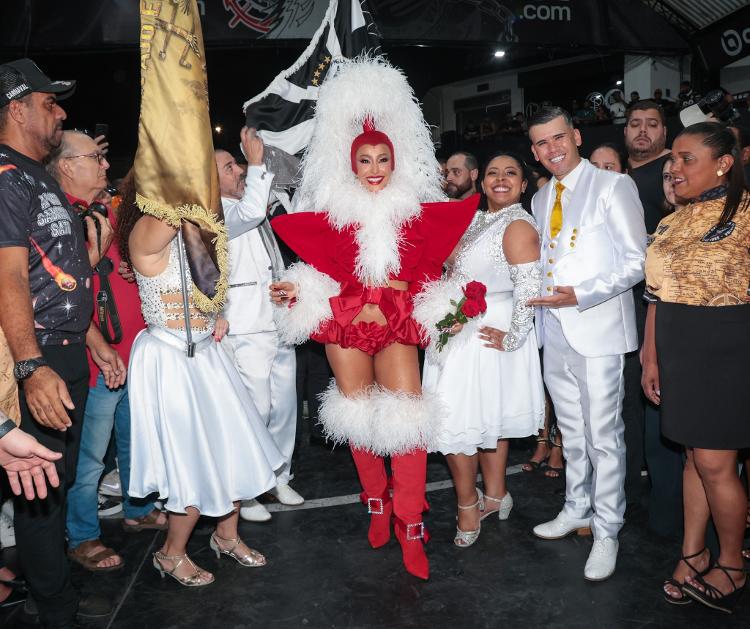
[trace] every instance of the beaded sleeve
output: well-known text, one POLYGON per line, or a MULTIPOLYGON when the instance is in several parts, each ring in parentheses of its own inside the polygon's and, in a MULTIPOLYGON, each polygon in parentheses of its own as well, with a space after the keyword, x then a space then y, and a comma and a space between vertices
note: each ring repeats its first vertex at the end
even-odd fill
POLYGON ((538 261, 515 265, 508 265, 510 277, 514 285, 513 294, 513 308, 510 325, 502 344, 505 351, 513 351, 522 346, 533 324, 534 314, 534 307, 526 305, 529 299, 539 296, 542 282, 542 264, 538 261))

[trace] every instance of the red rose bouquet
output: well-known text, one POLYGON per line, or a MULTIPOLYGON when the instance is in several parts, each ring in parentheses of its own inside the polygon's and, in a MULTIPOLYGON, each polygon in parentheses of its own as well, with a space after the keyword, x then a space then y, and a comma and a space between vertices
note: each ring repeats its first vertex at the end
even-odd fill
POLYGON ((436 325, 440 333, 436 346, 437 350, 441 351, 451 337, 447 330, 457 323, 465 324, 470 320, 484 313, 487 308, 485 297, 487 289, 483 283, 476 281, 471 281, 462 289, 464 296, 457 302, 451 299, 450 303, 455 307, 455 311, 449 313, 440 321, 436 325))

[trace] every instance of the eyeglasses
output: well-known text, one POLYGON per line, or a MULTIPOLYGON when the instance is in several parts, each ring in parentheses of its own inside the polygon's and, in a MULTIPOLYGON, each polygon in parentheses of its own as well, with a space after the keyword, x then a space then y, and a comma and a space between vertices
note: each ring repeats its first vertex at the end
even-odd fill
POLYGON ((94 153, 77 155, 69 156, 64 157, 63 159, 72 159, 85 157, 95 159, 100 166, 106 158, 103 152, 95 152, 94 153))

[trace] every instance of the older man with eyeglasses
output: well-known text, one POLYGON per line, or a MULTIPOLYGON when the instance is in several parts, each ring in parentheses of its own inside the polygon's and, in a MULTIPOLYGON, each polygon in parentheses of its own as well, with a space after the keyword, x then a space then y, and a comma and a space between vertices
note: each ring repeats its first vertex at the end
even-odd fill
MULTIPOLYGON (((102 542, 98 514, 98 484, 104 470, 104 460, 113 431, 116 436, 117 456, 123 492, 124 529, 129 532, 167 529, 167 516, 154 508, 153 502, 133 502, 127 493, 130 470, 130 411, 127 384, 115 388, 110 386, 94 361, 94 353, 89 352, 90 377, 75 482, 69 489, 66 521, 69 557, 91 572, 106 572, 121 569, 124 564, 122 557, 102 542)), ((59 183, 68 200, 86 221, 90 241, 96 220, 101 235, 95 247, 101 250, 101 261, 96 265, 92 285, 96 301, 94 322, 127 365, 131 346, 136 336, 145 326, 141 313, 140 301, 136 285, 126 281, 115 271, 120 263, 118 247, 110 244, 111 239, 104 236, 105 228, 111 231, 116 221, 111 209, 95 202, 106 187, 109 164, 102 145, 82 130, 64 131, 59 147, 50 154, 47 169, 59 183)))
POLYGON ((92 323, 91 263, 99 260, 90 256, 81 222, 55 180, 46 171, 42 163, 62 140, 62 123, 67 116, 57 101, 71 95, 75 87, 74 81, 52 81, 28 58, 0 65, 0 215, 0 322, 15 364, 12 372, 19 384, 21 428, 46 447, 63 455, 56 464, 60 487, 50 487, 46 500, 27 501, 21 496, 15 501, 15 530, 20 562, 43 627, 73 627, 76 611, 97 615, 108 614, 108 605, 80 605, 71 582, 69 564, 65 554, 65 526, 66 489, 74 477, 83 412, 88 392, 87 344, 113 387, 125 381, 125 366, 92 323))

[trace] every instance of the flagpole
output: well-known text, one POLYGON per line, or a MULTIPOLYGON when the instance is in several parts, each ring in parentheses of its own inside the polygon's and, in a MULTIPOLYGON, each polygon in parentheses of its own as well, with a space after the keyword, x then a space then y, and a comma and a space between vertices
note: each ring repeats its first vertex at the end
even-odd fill
POLYGON ((190 309, 188 297, 188 292, 185 269, 184 250, 182 231, 181 227, 177 230, 178 248, 178 257, 180 273, 180 277, 185 324, 187 351, 187 356, 191 358, 194 357, 195 348, 195 344, 192 339, 192 333, 190 319, 190 309))

